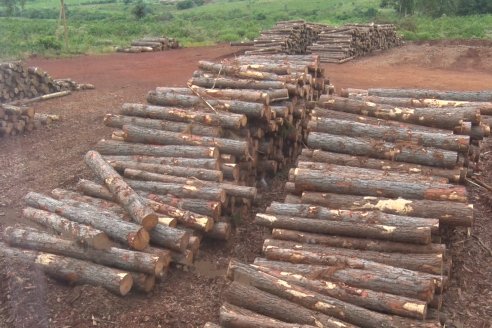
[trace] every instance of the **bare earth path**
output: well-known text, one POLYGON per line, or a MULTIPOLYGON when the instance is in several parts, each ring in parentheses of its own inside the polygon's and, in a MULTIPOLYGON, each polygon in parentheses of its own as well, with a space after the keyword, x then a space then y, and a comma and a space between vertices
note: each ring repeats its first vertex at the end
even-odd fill
MULTIPOLYGON (((58 59, 33 58, 27 61, 28 65, 39 66, 56 78, 71 78, 79 82, 94 83, 96 90, 73 93, 67 97, 34 104, 37 111, 63 115, 63 121, 50 127, 8 139, 0 139, 0 229, 20 221, 23 196, 29 191, 47 192, 59 186, 70 188, 80 177, 91 177, 81 157, 98 139, 110 137, 110 130, 102 124, 103 114, 116 112, 124 102, 143 102, 148 91, 158 86, 182 86, 191 76, 199 59, 215 60, 240 50, 223 45, 213 47, 183 49, 157 53, 131 54, 115 54, 58 59)), ((42 274, 21 268, 11 268, 9 261, 0 262, 0 327, 196 327, 202 326, 207 320, 216 320, 221 292, 227 281, 221 276, 231 256, 249 262, 260 253, 263 230, 255 227, 246 218, 239 226, 235 238, 226 244, 212 243, 205 245, 196 269, 189 272, 172 270, 166 282, 161 284, 149 295, 134 295, 124 298, 119 298, 101 289, 89 286, 68 287, 46 278, 42 274)), ((327 73, 338 90, 342 87, 366 88, 371 87, 412 87, 465 90, 492 89, 492 49, 490 45, 437 43, 417 45, 413 44, 342 65, 326 65, 327 73)), ((476 225, 471 233, 476 237, 466 238, 466 233, 461 231, 450 240, 453 255, 460 256, 455 262, 450 290, 446 296, 444 311, 456 327, 491 327, 489 320, 492 316, 492 256, 487 249, 492 249, 491 195, 481 190, 470 189, 477 208, 476 225)), ((262 209, 273 197, 280 198, 283 182, 282 177, 277 177, 257 208, 262 209)), ((482 179, 492 185, 492 153, 484 157, 486 170, 482 179)))

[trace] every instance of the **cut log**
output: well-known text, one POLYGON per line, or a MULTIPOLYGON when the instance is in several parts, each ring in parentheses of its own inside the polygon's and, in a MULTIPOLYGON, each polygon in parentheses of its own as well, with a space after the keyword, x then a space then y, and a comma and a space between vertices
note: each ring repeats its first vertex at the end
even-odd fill
POLYGON ((245 115, 223 112, 212 113, 196 111, 190 111, 185 109, 169 107, 156 106, 137 104, 127 104, 122 105, 121 114, 125 115, 156 119, 166 120, 187 123, 194 123, 225 128, 238 129, 245 126, 247 122, 247 118, 245 115))
POLYGON ((137 250, 142 250, 148 245, 149 239, 149 233, 142 227, 133 223, 123 221, 109 218, 101 215, 96 212, 83 209, 67 205, 60 201, 36 193, 30 192, 25 196, 24 200, 29 206, 55 213, 75 222, 87 225, 91 225, 95 228, 105 232, 108 236, 137 250))
POLYGON ((217 170, 221 167, 218 159, 210 158, 192 158, 170 157, 139 156, 104 156, 104 159, 110 162, 136 162, 150 164, 172 165, 177 166, 183 166, 193 168, 200 168, 210 170, 217 170))
POLYGON ((21 229, 22 228, 7 227, 4 232, 4 238, 9 244, 13 246, 31 249, 65 256, 93 262, 100 264, 118 268, 124 270, 146 273, 152 275, 160 275, 164 267, 164 259, 147 253, 139 252, 113 247, 104 250, 100 250, 85 248, 71 241, 57 237, 47 233, 21 229))
POLYGON ((56 214, 45 211, 29 207, 22 210, 22 216, 26 218, 53 230, 60 234, 71 238, 82 244, 87 245, 95 249, 106 249, 111 246, 111 242, 106 234, 102 231, 94 228, 88 225, 81 224, 66 219, 56 214))
POLYGON ((96 144, 95 149, 104 155, 123 155, 127 156, 140 155, 145 156, 168 157, 202 158, 210 158, 219 159, 219 150, 215 147, 180 146, 167 146, 127 143, 122 141, 108 140, 101 140, 96 144))
POLYGON ((232 228, 230 223, 226 222, 216 222, 213 227, 212 230, 205 233, 204 236, 208 238, 222 240, 229 240, 232 232, 232 228))
POLYGON ((403 216, 407 216, 427 218, 437 218, 442 225, 471 227, 474 215, 473 210, 473 205, 464 203, 441 201, 417 200, 400 198, 396 199, 392 199, 380 197, 345 195, 334 193, 303 192, 302 196, 302 203, 324 206, 334 210, 343 209, 355 211, 366 210, 380 211, 385 213, 403 216))
MULTIPOLYGON (((236 100, 241 101, 262 103, 266 105, 270 104, 271 100, 269 92, 250 90, 252 89, 209 89, 203 88, 196 86, 191 86, 192 94, 196 93, 202 97, 207 98, 207 97, 226 100, 236 100)), ((158 93, 162 91, 158 88, 156 90, 158 93)))
POLYGON ((149 232, 150 236, 150 240, 153 244, 164 247, 177 252, 184 252, 186 249, 189 241, 190 235, 187 231, 165 226, 160 224, 153 229, 149 232))
POLYGON ((142 203, 140 196, 130 187, 128 185, 118 173, 105 161, 100 154, 94 151, 88 151, 84 158, 86 163, 91 169, 106 185, 120 205, 126 209, 134 221, 142 225, 145 229, 149 230, 155 227, 158 222, 158 217, 151 208, 142 203))
POLYGON ((167 145, 181 145, 194 146, 217 147, 221 153, 234 155, 240 157, 247 156, 249 147, 248 142, 228 139, 196 136, 187 134, 182 134, 164 131, 129 125, 123 126, 124 135, 124 139, 131 142, 167 145))
POLYGON ((387 97, 396 97, 417 98, 421 99, 423 98, 461 101, 490 102, 492 101, 492 91, 443 91, 423 89, 368 89, 368 95, 372 96, 387 97))
POLYGON ((55 278, 71 283, 85 283, 103 287, 118 295, 124 296, 131 290, 133 282, 131 274, 119 270, 80 260, 52 254, 12 248, 1 242, 0 243, 0 254, 10 259, 19 261, 24 263, 33 264, 38 268, 47 274, 55 278))
POLYGON ((143 273, 139 273, 131 272, 131 273, 133 280, 133 285, 132 289, 137 291, 139 292, 148 293, 152 291, 154 289, 156 280, 156 276, 143 273))
POLYGON ((199 77, 194 77, 190 80, 191 84, 207 88, 214 88, 221 89, 225 88, 240 89, 266 90, 273 89, 285 89, 287 85, 283 82, 279 81, 262 81, 250 79, 238 79, 223 77, 213 77, 197 76, 199 77))

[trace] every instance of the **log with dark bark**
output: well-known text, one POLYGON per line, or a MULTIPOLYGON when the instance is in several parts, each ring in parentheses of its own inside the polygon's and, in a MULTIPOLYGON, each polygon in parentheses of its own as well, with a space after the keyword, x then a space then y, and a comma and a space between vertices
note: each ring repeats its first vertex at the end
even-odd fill
POLYGON ((361 238, 370 238, 384 240, 405 242, 417 244, 429 244, 431 241, 431 231, 430 227, 418 227, 392 226, 376 224, 336 221, 323 220, 307 218, 264 214, 258 213, 255 218, 255 223, 264 226, 271 228, 279 228, 310 232, 361 238))
POLYGON ((136 162, 150 164, 172 165, 177 166, 183 166, 193 168, 200 168, 210 170, 218 170, 220 167, 220 163, 218 159, 210 158, 193 158, 171 157, 137 156, 116 156, 104 155, 104 159, 111 162, 123 162, 121 161, 130 162, 136 162))
POLYGON ((303 191, 315 191, 339 193, 364 196, 387 197, 396 198, 400 197, 412 199, 418 199, 461 202, 465 203, 468 199, 465 187, 445 184, 437 184, 430 185, 425 183, 402 181, 403 182, 371 179, 371 177, 363 177, 351 175, 344 175, 341 171, 331 174, 327 172, 306 171, 301 169, 296 169, 296 178, 295 187, 303 191))
POLYGON ((247 122, 247 118, 245 115, 223 112, 212 113, 196 111, 190 111, 185 109, 169 107, 156 106, 137 104, 127 104, 122 105, 121 114, 125 115, 142 117, 188 123, 194 123, 225 128, 237 129, 245 126, 247 122))
POLYGON ((492 100, 492 91, 446 91, 422 89, 368 89, 368 95, 372 96, 387 97, 396 97, 419 98, 450 100, 460 101, 491 102, 492 100))
POLYGON ((108 237, 107 234, 102 231, 87 225, 74 222, 54 213, 29 207, 22 210, 22 215, 26 218, 55 231, 65 237, 68 237, 75 240, 80 243, 96 249, 106 249, 111 246, 111 242, 108 237))
POLYGON ((136 224, 120 220, 113 219, 102 215, 96 212, 67 205, 60 201, 36 193, 30 192, 24 198, 25 202, 30 206, 48 211, 62 216, 70 220, 81 224, 90 225, 97 229, 103 231, 110 237, 120 242, 128 245, 132 248, 138 250, 144 249, 149 244, 149 234, 144 228, 136 224))
POLYGON ((158 222, 158 218, 154 211, 149 207, 142 203, 141 198, 137 194, 123 179, 102 157, 98 152, 90 151, 86 153, 84 158, 86 163, 91 169, 106 185, 120 205, 126 209, 134 221, 142 225, 145 229, 149 230, 155 227, 158 222))
POLYGON ((34 231, 11 227, 7 227, 4 232, 4 238, 10 245, 18 247, 56 254, 93 262, 104 265, 130 271, 141 272, 153 275, 160 275, 164 268, 165 260, 147 253, 133 251, 115 247, 111 247, 104 250, 98 250, 89 248, 85 248, 69 240, 54 236, 48 233, 34 231))
POLYGON ((138 155, 145 156, 168 157, 202 158, 210 158, 219 159, 219 152, 218 148, 214 147, 181 146, 171 145, 173 146, 149 145, 145 144, 127 143, 122 141, 108 140, 101 140, 96 144, 95 149, 103 155, 110 155, 131 156, 138 155))
POLYGON ((0 254, 12 260, 16 260, 24 263, 33 264, 38 268, 47 274, 55 278, 71 283, 85 283, 103 287, 118 295, 124 296, 132 289, 133 281, 131 274, 123 271, 80 260, 48 253, 12 248, 0 241, 0 254))
POLYGON ((361 210, 376 211, 403 216, 407 216, 439 219, 440 225, 459 226, 471 227, 474 216, 473 209, 473 205, 464 203, 444 201, 438 201, 407 199, 400 198, 396 199, 392 199, 380 197, 345 195, 334 193, 304 192, 302 195, 302 203, 324 206, 334 210, 341 209, 356 211, 361 210))

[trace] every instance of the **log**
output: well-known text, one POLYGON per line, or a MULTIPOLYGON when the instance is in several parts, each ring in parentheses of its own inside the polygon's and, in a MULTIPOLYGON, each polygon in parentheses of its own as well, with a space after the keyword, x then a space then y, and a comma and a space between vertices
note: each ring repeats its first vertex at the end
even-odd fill
POLYGON ((188 267, 193 265, 194 258, 193 253, 191 250, 187 249, 182 252, 172 252, 171 255, 172 261, 173 263, 183 265, 188 267))
MULTIPOLYGON (((369 310, 307 289, 295 284, 291 284, 285 280, 278 278, 257 270, 253 267, 245 265, 234 264, 232 269, 228 273, 231 279, 236 279, 239 281, 246 281, 251 286, 268 293, 283 298, 300 305, 308 309, 319 312, 337 319, 342 319, 349 323, 362 327, 426 327, 427 324, 397 316, 393 316, 375 312, 369 310)), ((429 325, 428 327, 441 327, 439 326, 429 325)), ((421 312, 425 313, 425 305, 421 312)))
POLYGON ((380 197, 344 195, 333 193, 303 192, 302 197, 302 203, 317 205, 328 207, 334 210, 341 209, 356 211, 361 210, 368 211, 372 210, 402 216, 407 216, 439 219, 440 225, 472 227, 474 215, 473 210, 473 205, 464 203, 445 201, 437 201, 406 199, 400 198, 396 199, 392 199, 380 197))
POLYGON ((148 293, 152 291, 154 289, 156 280, 156 276, 142 273, 138 273, 132 272, 131 273, 133 280, 133 285, 132 289, 143 293, 148 293))
POLYGON ((127 143, 122 141, 108 140, 101 140, 96 144, 95 149, 103 155, 124 155, 128 156, 139 155, 145 156, 168 157, 202 158, 210 158, 219 159, 219 150, 215 147, 180 146, 170 146, 152 145, 131 143, 127 143))
POLYGON ((101 286, 118 295, 124 296, 131 290, 133 282, 131 274, 119 270, 80 260, 52 254, 27 250, 23 250, 9 247, 4 243, 0 242, 0 254, 10 259, 29 264, 33 264, 38 268, 47 274, 55 278, 71 283, 85 283, 98 286, 101 286))
POLYGON ((346 328, 357 327, 355 326, 335 319, 321 313, 318 310, 314 311, 288 301, 282 298, 260 290, 251 286, 244 286, 234 281, 228 288, 225 294, 226 300, 232 304, 276 319, 291 323, 296 323, 309 325, 313 325, 317 327, 338 328, 342 327, 346 328))
POLYGON ((134 221, 142 225, 147 231, 152 229, 158 224, 158 217, 151 208, 142 203, 140 196, 136 193, 110 165, 106 162, 98 152, 90 151, 86 153, 84 158, 86 163, 91 169, 106 185, 120 205, 126 209, 134 221))
MULTIPOLYGON (((235 100, 249 102, 253 102, 262 103, 265 105, 269 105, 271 101, 269 92, 250 90, 252 89, 210 89, 202 88, 198 86, 191 86, 190 90, 192 95, 196 94, 202 97, 207 98, 207 97, 214 98, 221 100, 235 100)), ((156 92, 160 93, 162 91, 157 87, 156 92)))
POLYGON ((283 82, 279 81, 262 81, 250 79, 238 79, 223 77, 211 77, 199 76, 190 79, 191 84, 202 87, 209 88, 214 88, 221 89, 225 88, 238 89, 268 90, 273 89, 285 89, 287 85, 283 82))
POLYGON ((94 228, 88 225, 81 224, 66 219, 59 215, 45 211, 29 207, 23 209, 22 212, 23 217, 33 221, 48 228, 52 229, 63 236, 69 237, 80 243, 99 250, 108 248, 111 246, 111 242, 106 234, 102 231, 94 228))
POLYGON ((208 238, 222 240, 229 240, 232 232, 231 224, 227 222, 216 222, 213 227, 212 230, 205 233, 204 236, 208 238))
POLYGON ((339 193, 356 195, 395 198, 401 197, 403 198, 463 202, 467 202, 467 193, 465 187, 445 184, 435 184, 431 185, 417 182, 414 183, 406 181, 399 182, 371 179, 371 177, 362 177, 350 175, 345 175, 340 172, 336 174, 330 174, 326 172, 312 171, 305 171, 301 169, 296 169, 296 180, 295 184, 296 188, 305 191, 315 191, 339 193), (346 179, 351 179, 349 183, 346 179))
POLYGON ((96 212, 67 205, 62 202, 42 195, 37 193, 30 192, 24 198, 25 202, 30 206, 60 215, 70 220, 81 224, 90 225, 106 233, 108 236, 137 250, 142 250, 148 245, 149 239, 149 233, 142 227, 133 223, 118 220, 99 214, 96 212))
POLYGON ((395 97, 418 98, 436 99, 460 101, 488 102, 492 102, 492 91, 444 91, 421 89, 368 89, 368 95, 372 96, 387 97, 395 97))
POLYGON ((129 125, 125 125, 123 128, 124 139, 131 142, 157 144, 162 145, 178 145, 214 147, 218 148, 221 153, 229 154, 242 157, 247 155, 249 147, 248 142, 228 139, 196 136, 176 133, 164 131, 129 125))
POLYGON ((123 249, 115 247, 111 247, 104 250, 98 250, 89 248, 85 248, 72 241, 60 238, 47 233, 40 232, 11 227, 7 227, 4 232, 4 238, 10 245, 18 247, 31 249, 44 252, 56 254, 87 261, 91 261, 100 264, 124 270, 146 273, 152 275, 160 275, 164 268, 164 260, 157 256, 146 253, 123 249))
POLYGON ((153 229, 149 233, 151 242, 156 245, 164 247, 177 252, 181 252, 181 253, 185 251, 189 242, 190 234, 186 231, 174 228, 159 224, 153 229))
POLYGON ((338 235, 350 237, 379 239, 382 240, 397 241, 425 245, 431 243, 431 231, 430 227, 419 227, 391 226, 375 224, 323 220, 297 217, 273 215, 258 213, 255 218, 255 223, 264 226, 271 228, 277 228, 297 230, 306 232, 323 233, 331 235, 338 235))
POLYGON ((319 149, 332 152, 390 160, 400 162, 404 162, 451 169, 455 167, 458 160, 458 153, 450 151, 433 148, 419 146, 414 144, 396 143, 390 143, 375 139, 340 136, 323 133, 311 132, 308 137, 307 145, 314 149, 319 149))
POLYGON ((245 126, 247 122, 247 118, 245 115, 223 112, 212 113, 196 111, 190 111, 185 109, 169 107, 156 106, 137 104, 129 104, 127 103, 122 106, 120 113, 124 115, 136 116, 148 118, 165 120, 188 123, 194 123, 225 128, 237 129, 245 126))
POLYGON ((171 157, 164 157, 144 156, 140 156, 136 155, 134 156, 103 156, 106 161, 111 162, 134 162, 150 164, 172 165, 175 166, 184 166, 192 168, 200 168, 210 170, 217 170, 221 167, 218 159, 210 158, 193 158, 171 157))
POLYGON ((399 272, 395 272, 395 268, 389 266, 390 270, 384 271, 370 271, 342 266, 330 266, 303 264, 275 261, 260 258, 256 258, 254 264, 261 270, 272 270, 297 274, 301 275, 309 279, 323 280, 333 282, 338 282, 349 286, 411 298, 428 302, 433 298, 435 286, 430 279, 422 279, 413 275, 403 275, 399 272))
POLYGON ((315 244, 338 248, 345 248, 380 252, 395 253, 422 254, 440 254, 444 256, 446 253, 446 246, 443 244, 436 244, 420 245, 408 243, 385 241, 370 239, 345 237, 341 236, 333 236, 321 234, 309 233, 301 231, 274 228, 272 232, 272 236, 274 239, 290 241, 309 244, 315 244))
POLYGON ((248 70, 247 66, 239 65, 222 64, 206 61, 199 61, 199 68, 206 72, 210 72, 214 74, 229 76, 239 78, 243 78, 256 80, 279 81, 288 82, 292 83, 296 82, 294 77, 290 73, 286 75, 278 75, 274 73, 267 72, 254 70, 248 70))
POLYGON ((125 125, 134 125, 149 128, 173 132, 180 133, 187 133, 200 136, 221 137, 223 133, 222 128, 218 126, 210 126, 194 123, 185 123, 172 121, 168 120, 145 118, 130 116, 107 114, 104 118, 104 124, 107 126, 117 128, 121 128, 125 125))

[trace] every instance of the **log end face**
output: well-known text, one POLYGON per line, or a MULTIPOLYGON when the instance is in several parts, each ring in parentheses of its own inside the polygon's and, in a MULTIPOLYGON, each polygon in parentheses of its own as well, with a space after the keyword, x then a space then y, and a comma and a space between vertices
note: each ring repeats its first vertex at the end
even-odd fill
POLYGON ((153 212, 148 214, 147 214, 142 218, 141 223, 145 230, 149 231, 153 229, 159 222, 159 218, 157 214, 153 212))
POLYGON ((133 284, 133 279, 131 275, 132 274, 122 272, 122 273, 119 274, 120 278, 121 278, 120 283, 119 291, 121 296, 124 296, 128 294, 132 288, 133 284))
POLYGON ((150 237, 149 233, 148 232, 145 228, 141 228, 136 232, 128 235, 128 242, 129 246, 136 250, 142 251, 143 250, 149 245, 150 237))
POLYGON ((98 234, 91 240, 91 244, 90 246, 98 250, 104 250, 110 248, 112 245, 112 243, 108 236, 104 233, 102 232, 98 234))

